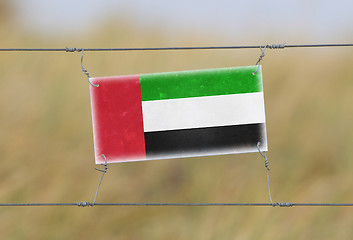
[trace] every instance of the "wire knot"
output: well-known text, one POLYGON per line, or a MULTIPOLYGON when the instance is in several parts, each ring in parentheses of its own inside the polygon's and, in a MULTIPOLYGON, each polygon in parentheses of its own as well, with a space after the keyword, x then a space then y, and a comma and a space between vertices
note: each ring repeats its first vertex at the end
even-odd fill
POLYGON ((266 45, 266 48, 273 49, 284 49, 285 47, 285 43, 281 44, 278 44, 266 45))
POLYGON ((269 162, 265 152, 261 152, 260 147, 260 142, 258 142, 257 145, 258 150, 261 155, 265 160, 265 167, 268 171, 270 170, 269 167, 269 162))
POLYGON ((256 74, 258 71, 260 67, 260 63, 265 55, 265 52, 266 48, 270 45, 265 45, 264 48, 260 47, 261 53, 258 60, 255 65, 257 65, 257 67, 256 71, 251 74, 255 75, 256 75, 256 74))
POLYGON ((269 164, 268 159, 265 159, 265 169, 266 167, 269 171, 270 169, 269 168, 269 164))
POLYGON ((265 52, 266 48, 273 49, 284 49, 285 47, 285 43, 281 44, 274 44, 270 45, 260 46, 261 54, 259 57, 259 58, 255 65, 257 65, 257 67, 256 71, 251 74, 255 75, 258 71, 260 67, 260 63, 263 59, 264 55, 265 57, 265 52))
POLYGON ((74 48, 76 47, 72 48, 67 47, 65 48, 66 52, 80 52, 84 49, 80 48, 74 48))
POLYGON ((295 204, 292 202, 282 202, 280 203, 278 202, 271 205, 274 207, 278 206, 281 207, 291 207, 295 204))
POLYGON ((90 79, 91 78, 90 75, 86 69, 84 68, 83 63, 84 53, 84 49, 82 48, 83 49, 78 49, 78 51, 82 51, 81 62, 81 67, 82 71, 87 77, 88 82, 94 87, 99 87, 99 84, 96 84, 96 85, 91 82, 90 79))
POLYGON ((102 154, 102 158, 103 157, 105 162, 100 165, 103 165, 104 167, 104 169, 101 169, 95 168, 96 170, 101 172, 106 173, 108 168, 108 165, 107 160, 104 154, 102 154))
POLYGON ((261 49, 261 53, 257 62, 256 63, 257 66, 262 60, 265 55, 265 51, 268 46, 267 44, 264 48, 265 49, 259 48, 261 49))
POLYGON ((92 207, 95 205, 89 202, 78 202, 75 204, 79 207, 85 207, 89 206, 87 207, 92 206, 92 207))

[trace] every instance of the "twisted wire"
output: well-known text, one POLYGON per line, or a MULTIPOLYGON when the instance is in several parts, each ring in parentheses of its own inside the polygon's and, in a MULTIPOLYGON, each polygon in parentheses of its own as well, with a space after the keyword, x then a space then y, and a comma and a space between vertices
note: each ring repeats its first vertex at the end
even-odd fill
POLYGON ((73 51, 82 51, 81 62, 81 68, 83 72, 87 77, 87 79, 91 86, 95 87, 99 87, 99 84, 96 84, 96 85, 91 82, 90 79, 91 78, 89 73, 88 72, 84 67, 83 65, 84 53, 84 49, 70 48, 66 48, 70 50, 70 52, 73 51))
POLYGON ((268 193, 270 201, 273 207, 274 206, 275 206, 279 204, 279 203, 274 204, 272 200, 270 186, 270 182, 269 173, 270 169, 269 168, 269 164, 268 159, 265 152, 261 152, 260 148, 260 144, 262 143, 258 142, 257 145, 258 150, 260 154, 265 160, 265 164, 267 179, 268 193))
POLYGON ((105 163, 101 165, 105 166, 104 167, 104 169, 103 170, 96 168, 94 168, 98 171, 102 172, 102 174, 100 180, 100 181, 96 190, 96 191, 95 195, 94 200, 91 206, 94 206, 95 204, 99 189, 102 182, 104 176, 107 171, 108 167, 107 167, 108 165, 107 160, 104 154, 102 154, 103 159, 104 157, 105 163))

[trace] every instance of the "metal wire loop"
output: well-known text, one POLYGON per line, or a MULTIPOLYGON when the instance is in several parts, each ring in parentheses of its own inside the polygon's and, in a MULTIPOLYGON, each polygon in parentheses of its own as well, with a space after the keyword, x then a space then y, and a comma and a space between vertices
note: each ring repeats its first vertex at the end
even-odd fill
POLYGON ((265 165, 267 178, 268 192, 269 198, 271 203, 274 207, 278 205, 280 206, 279 204, 273 203, 271 195, 270 184, 269 173, 270 169, 269 168, 269 164, 268 159, 265 152, 261 152, 260 145, 262 143, 258 142, 257 145, 258 150, 260 154, 265 160, 265 165))
POLYGON ((95 204, 99 189, 102 182, 104 176, 107 171, 108 167, 107 159, 106 158, 104 154, 100 155, 104 158, 105 162, 106 163, 101 164, 104 166, 104 170, 103 170, 96 168, 95 169, 103 173, 102 174, 102 175, 96 191, 93 203, 92 204, 93 207, 95 204))
POLYGON ((263 50, 261 46, 260 45, 261 54, 258 60, 255 65, 257 65, 257 67, 256 71, 251 74, 256 75, 257 71, 258 72, 260 65, 260 63, 265 55, 265 52, 266 48, 270 45, 266 45, 263 50))
POLYGON ((284 49, 286 46, 284 42, 283 44, 279 44, 265 45, 262 49, 262 46, 260 46, 261 54, 258 60, 255 65, 257 65, 257 67, 256 71, 251 74, 255 75, 258 71, 260 67, 260 63, 265 55, 265 52, 266 48, 273 49, 284 49))
POLYGON ((265 152, 261 152, 260 148, 260 144, 262 143, 258 142, 257 145, 258 150, 262 157, 265 158, 265 166, 269 171, 270 169, 269 168, 269 164, 268 159, 265 152))
POLYGON ((84 50, 82 47, 81 52, 82 50, 81 63, 81 67, 83 72, 87 77, 88 82, 94 87, 99 87, 99 84, 96 84, 96 85, 91 82, 90 79, 91 78, 90 75, 86 69, 84 68, 83 63, 84 54, 84 50))
POLYGON ((107 160, 104 154, 100 155, 104 158, 105 162, 105 163, 100 164, 104 166, 104 170, 103 170, 96 168, 95 169, 99 171, 104 172, 104 173, 107 172, 108 166, 107 168, 108 165, 107 160))

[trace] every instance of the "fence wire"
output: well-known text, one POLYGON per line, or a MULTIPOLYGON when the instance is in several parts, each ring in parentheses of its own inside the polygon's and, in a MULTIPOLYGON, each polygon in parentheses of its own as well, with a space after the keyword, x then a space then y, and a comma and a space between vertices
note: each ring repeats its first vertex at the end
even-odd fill
POLYGON ((79 202, 74 203, 4 203, 0 204, 0 207, 41 207, 64 206, 91 207, 100 206, 148 206, 153 207, 164 206, 187 207, 195 206, 204 207, 216 206, 223 207, 229 206, 230 207, 353 207, 353 203, 298 203, 288 202, 266 203, 101 203, 79 202))
POLYGON ((224 46, 205 46, 183 47, 147 47, 125 48, 73 48, 69 47, 63 48, 0 48, 0 51, 5 52, 65 52, 98 51, 162 51, 185 50, 212 50, 247 49, 257 49, 261 48, 272 49, 298 48, 308 48, 331 47, 353 47, 353 43, 331 43, 327 44, 276 44, 262 45, 224 46))

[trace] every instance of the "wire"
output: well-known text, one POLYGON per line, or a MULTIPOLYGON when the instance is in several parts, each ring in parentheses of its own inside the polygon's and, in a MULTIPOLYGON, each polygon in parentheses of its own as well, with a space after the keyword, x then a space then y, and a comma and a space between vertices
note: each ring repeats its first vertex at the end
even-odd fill
POLYGON ((140 47, 136 48, 67 48, 69 47, 63 48, 1 48, 0 51, 9 52, 15 51, 22 52, 62 52, 60 51, 67 52, 81 52, 82 50, 87 51, 156 51, 187 50, 210 50, 243 49, 249 49, 268 48, 273 49, 296 48, 305 48, 328 47, 353 47, 353 43, 343 44, 338 44, 303 44, 289 45, 283 44, 261 45, 237 46, 210 46, 188 47, 148 47, 144 48, 140 47))
POLYGON ((248 207, 252 206, 273 207, 277 207, 275 206, 282 207, 344 207, 353 206, 353 203, 294 203, 290 202, 276 203, 273 204, 269 203, 100 203, 80 202, 75 203, 6 203, 0 204, 0 207, 26 207, 33 206, 31 207, 42 206, 80 206, 78 207, 95 206, 202 206, 233 206, 233 207, 237 206, 248 207))
MULTIPOLYGON (((268 165, 266 166, 267 172, 268 190, 271 203, 95 203, 100 185, 106 170, 98 170, 103 172, 96 193, 93 203, 88 202, 66 203, 0 203, 0 207, 33 206, 80 206, 78 207, 95 206, 266 206, 277 207, 275 206, 284 207, 304 207, 302 206, 317 207, 322 206, 331 207, 344 206, 342 207, 353 206, 353 203, 293 203, 291 202, 273 203, 271 197, 268 170, 269 172, 268 165)), ((192 47, 159 47, 137 48, 58 48, 0 48, 0 52, 74 52, 95 51, 161 51, 184 50, 215 50, 238 49, 267 49, 302 48, 333 47, 353 47, 353 43, 347 44, 319 44, 289 45, 283 44, 261 45, 239 46, 214 46, 192 47)), ((266 156, 264 156, 266 160, 265 165, 267 160, 266 156)), ((83 65, 81 70, 84 70, 83 65)), ((82 56, 81 61, 81 66, 82 64, 82 56)))
POLYGON ((0 204, 0 206, 77 206, 77 203, 2 203, 4 204, 0 204))
MULTIPOLYGON (((102 182, 104 176, 107 171, 108 167, 107 159, 104 154, 100 155, 104 158, 105 162, 106 163, 102 164, 104 166, 104 170, 103 170, 96 168, 94 168, 98 171, 102 172, 102 174, 97 188, 96 191, 93 203, 92 204, 92 205, 96 205, 95 204, 97 198, 98 192, 102 182)), ((93 86, 95 86, 94 84, 93 86)))

